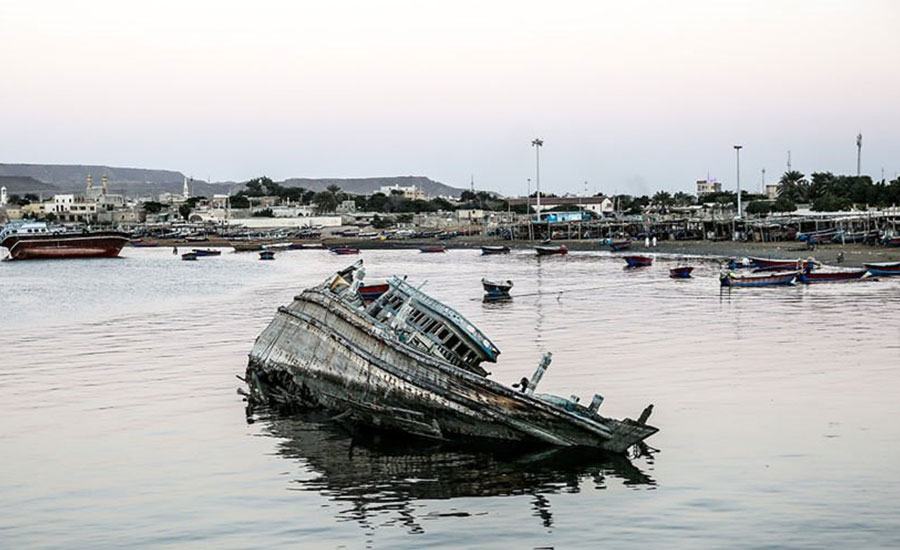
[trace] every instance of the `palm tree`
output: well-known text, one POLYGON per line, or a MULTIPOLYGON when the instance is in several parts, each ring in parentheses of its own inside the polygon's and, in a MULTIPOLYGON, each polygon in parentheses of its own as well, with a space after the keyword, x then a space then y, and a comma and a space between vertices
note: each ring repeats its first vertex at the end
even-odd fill
POLYGON ((318 193, 314 196, 312 201, 316 206, 317 213, 325 213, 334 212, 343 198, 343 194, 339 186, 332 184, 327 187, 324 191, 318 193))
POLYGON ((809 183, 806 179, 804 174, 795 170, 784 172, 780 180, 779 196, 782 196, 794 202, 807 202, 809 193, 809 183))

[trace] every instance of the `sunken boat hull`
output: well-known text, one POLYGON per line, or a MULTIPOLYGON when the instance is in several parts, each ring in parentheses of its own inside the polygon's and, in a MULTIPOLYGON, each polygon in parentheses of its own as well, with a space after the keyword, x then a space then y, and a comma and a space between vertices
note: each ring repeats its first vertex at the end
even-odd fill
POLYGON ((621 453, 656 432, 657 428, 630 419, 618 420, 605 418, 573 403, 570 410, 490 380, 477 365, 459 366, 403 341, 363 309, 332 293, 327 286, 304 290, 289 306, 281 307, 270 324, 259 336, 251 352, 246 379, 251 388, 251 399, 268 403, 329 410, 343 419, 364 425, 445 440, 474 438, 600 448, 621 453))

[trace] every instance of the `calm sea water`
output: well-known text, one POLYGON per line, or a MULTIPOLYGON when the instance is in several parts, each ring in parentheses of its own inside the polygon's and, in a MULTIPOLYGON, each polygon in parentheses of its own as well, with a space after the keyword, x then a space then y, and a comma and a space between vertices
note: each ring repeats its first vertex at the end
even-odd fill
POLYGON ((662 430, 648 441, 661 451, 652 457, 629 460, 582 452, 511 453, 497 448, 464 449, 348 434, 324 420, 247 415, 237 389, 252 342, 281 303, 350 261, 319 251, 283 252, 274 263, 235 253, 183 263, 167 249, 127 249, 119 260, 0 263, 0 314, 3 320, 0 383, 0 547, 13 548, 621 548, 900 548, 900 281, 719 292, 716 263, 694 258, 695 279, 677 282, 666 277, 675 259, 658 258, 650 269, 624 270, 621 259, 601 251, 539 260, 528 253, 483 257, 466 249, 426 255, 413 251, 363 251, 369 279, 404 273, 477 323, 503 351, 492 376, 509 384, 531 373, 544 350, 555 354, 540 389, 562 395, 603 393, 606 414, 635 417, 649 402, 656 404, 652 422, 662 430), (480 277, 513 279, 515 300, 505 304, 482 304, 480 277))

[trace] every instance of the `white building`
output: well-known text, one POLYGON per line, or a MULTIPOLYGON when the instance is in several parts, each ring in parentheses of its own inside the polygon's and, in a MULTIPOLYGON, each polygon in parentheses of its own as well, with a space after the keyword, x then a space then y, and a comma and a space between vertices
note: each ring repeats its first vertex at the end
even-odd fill
POLYGON ((713 179, 709 179, 703 180, 696 180, 697 189, 697 193, 698 197, 702 196, 707 194, 718 193, 722 191, 721 183, 713 179))
POLYGON ((426 196, 423 190, 415 185, 409 186, 401 186, 398 184, 391 186, 381 186, 379 192, 388 196, 389 196, 394 192, 399 192, 405 198, 413 200, 425 200, 426 196))
POLYGON ((767 196, 770 200, 776 200, 780 194, 781 183, 775 183, 771 184, 765 184, 765 192, 767 196))

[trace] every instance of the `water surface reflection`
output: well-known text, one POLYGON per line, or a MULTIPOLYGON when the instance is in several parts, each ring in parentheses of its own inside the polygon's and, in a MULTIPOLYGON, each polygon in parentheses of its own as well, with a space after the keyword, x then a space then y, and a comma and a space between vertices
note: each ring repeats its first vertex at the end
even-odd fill
POLYGON ((478 510, 467 510, 465 501, 448 513, 418 513, 417 500, 441 500, 479 497, 531 496, 533 515, 544 527, 551 527, 555 521, 550 495, 564 493, 575 494, 587 488, 602 490, 613 484, 638 489, 654 489, 656 482, 627 458, 592 449, 526 448, 506 445, 474 444, 463 445, 414 439, 403 440, 395 436, 354 430, 322 418, 306 415, 283 417, 266 415, 260 418, 265 433, 281 439, 276 451, 283 457, 299 461, 304 467, 292 481, 292 489, 318 492, 333 502, 347 503, 335 512, 336 519, 357 521, 368 527, 377 515, 383 523, 385 514, 392 518, 388 523, 405 525, 411 533, 424 532, 421 522, 441 516, 466 517, 479 514, 478 510))

